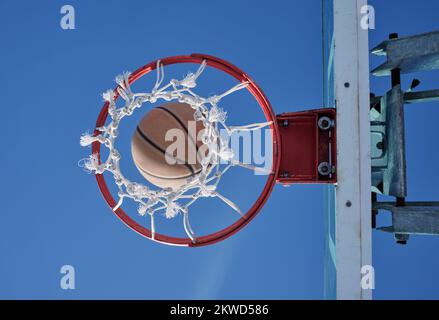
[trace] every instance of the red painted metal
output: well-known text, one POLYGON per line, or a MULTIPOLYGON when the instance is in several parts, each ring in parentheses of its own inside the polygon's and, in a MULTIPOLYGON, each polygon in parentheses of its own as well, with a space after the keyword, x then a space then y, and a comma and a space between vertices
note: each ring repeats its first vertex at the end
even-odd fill
MULTIPOLYGON (((254 97, 261 107, 267 120, 274 122, 271 126, 273 139, 273 165, 272 169, 273 173, 269 175, 263 190, 259 197, 247 213, 241 218, 231 225, 213 234, 198 237, 195 244, 188 238, 179 238, 155 233, 155 240, 161 242, 178 245, 194 246, 202 246, 212 244, 225 239, 229 237, 238 231, 246 225, 254 218, 265 203, 275 185, 280 165, 281 143, 279 127, 269 101, 257 84, 244 72, 235 66, 224 60, 209 55, 199 54, 193 54, 191 55, 175 56, 162 59, 159 61, 164 65, 169 65, 183 63, 192 63, 199 64, 206 59, 207 65, 220 70, 230 75, 240 82, 249 82, 247 89, 254 97)), ((114 211, 114 212, 119 219, 129 227, 141 235, 151 239, 151 231, 136 222, 120 208, 114 211)), ((99 188, 106 202, 111 208, 115 208, 116 202, 111 193, 102 174, 97 174, 96 178, 99 188)), ((155 69, 158 61, 154 61, 134 71, 128 81, 132 83, 155 69)), ((108 103, 104 103, 96 123, 96 127, 100 127, 105 124, 108 114, 108 103)), ((100 155, 100 144, 96 141, 92 146, 92 153, 100 155)), ((118 98, 117 91, 113 90, 118 98)), ((96 130, 94 134, 99 134, 96 130)))
POLYGON ((281 137, 281 162, 277 182, 284 184, 303 183, 334 183, 338 180, 336 171, 330 175, 326 176, 319 174, 318 169, 319 164, 323 162, 331 163, 334 168, 336 168, 336 133, 335 126, 336 110, 328 108, 298 112, 286 113, 276 116, 281 137), (334 121, 334 126, 327 130, 323 130, 318 127, 318 120, 322 117, 327 117, 334 121))

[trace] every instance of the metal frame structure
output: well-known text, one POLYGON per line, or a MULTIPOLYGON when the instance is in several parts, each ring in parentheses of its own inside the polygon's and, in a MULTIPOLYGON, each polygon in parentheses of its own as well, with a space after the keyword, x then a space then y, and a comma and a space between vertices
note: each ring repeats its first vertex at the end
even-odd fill
POLYGON ((382 97, 372 95, 371 104, 372 138, 372 178, 373 196, 372 227, 384 231, 393 233, 398 244, 406 244, 411 234, 424 235, 439 235, 439 202, 406 202, 407 192, 406 154, 404 112, 405 104, 421 103, 431 101, 439 101, 439 90, 413 91, 422 81, 414 79, 410 88, 405 92, 401 86, 401 74, 424 71, 434 71, 439 69, 439 31, 400 38, 396 32, 389 35, 389 39, 384 41, 370 51, 377 56, 386 56, 387 61, 373 70, 372 74, 376 76, 391 76, 391 89, 382 97), (391 211, 392 215, 392 226, 376 227, 376 216, 379 210, 391 211), (378 202, 376 194, 382 194, 395 197, 395 202, 378 202))
POLYGON ((277 181, 283 185, 296 184, 307 184, 324 183, 329 184, 336 183, 337 179, 337 157, 336 130, 337 126, 335 109, 331 108, 318 109, 296 112, 283 113, 277 116, 277 123, 279 128, 281 139, 281 161, 277 181))

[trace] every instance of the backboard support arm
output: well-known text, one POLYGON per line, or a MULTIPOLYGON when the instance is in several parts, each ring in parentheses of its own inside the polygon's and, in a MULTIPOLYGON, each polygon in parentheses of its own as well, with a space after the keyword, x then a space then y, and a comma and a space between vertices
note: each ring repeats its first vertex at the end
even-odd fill
POLYGON ((280 129, 281 143, 281 160, 279 174, 276 182, 286 185, 295 184, 336 183, 337 179, 336 164, 336 110, 332 108, 325 108, 296 112, 284 113, 277 116, 276 120, 280 129))

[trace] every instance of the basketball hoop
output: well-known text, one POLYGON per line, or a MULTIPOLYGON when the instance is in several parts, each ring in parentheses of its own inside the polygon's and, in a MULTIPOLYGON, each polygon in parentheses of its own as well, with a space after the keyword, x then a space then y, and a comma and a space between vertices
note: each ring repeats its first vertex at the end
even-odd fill
MULTIPOLYGON (((280 133, 276 118, 268 100, 256 83, 245 73, 235 66, 221 59, 212 56, 200 54, 174 56, 154 61, 140 68, 131 74, 125 74, 116 78, 118 85, 116 89, 108 91, 104 94, 105 102, 98 117, 93 135, 84 135, 81 139, 81 145, 92 145, 92 153, 85 163, 85 167, 94 173, 100 190, 105 200, 118 218, 133 230, 145 237, 161 243, 179 246, 202 246, 216 243, 229 237, 238 231, 253 219, 265 203, 276 183, 280 164, 280 133), (217 133, 219 124, 230 132, 258 130, 269 125, 272 131, 273 153, 272 166, 262 192, 247 213, 243 214, 233 202, 216 192, 216 187, 223 173, 233 166, 239 166, 259 171, 260 168, 240 163, 230 158, 230 164, 221 170, 218 164, 204 163, 201 177, 189 181, 187 186, 176 192, 168 190, 152 191, 145 186, 131 182, 124 178, 119 168, 120 155, 114 146, 119 122, 122 118, 131 114, 145 102, 154 103, 157 99, 174 100, 190 104, 210 129, 210 135, 206 136, 206 143, 214 147, 223 143, 217 133), (237 221, 220 231, 207 235, 197 237, 190 227, 187 207, 201 197, 218 197, 241 215, 237 221), (225 113, 223 115, 217 104, 223 97, 243 88, 247 89, 254 97, 263 111, 267 122, 242 126, 227 126, 224 121, 225 113), (196 81, 206 65, 224 72, 236 79, 240 83, 223 94, 207 98, 203 98, 195 94, 191 89, 196 87, 196 81), (183 224, 188 238, 173 237, 155 232, 154 213, 164 209, 167 218, 172 218, 181 212, 183 216, 183 224), (163 66, 190 62, 200 65, 196 74, 191 73, 181 81, 174 79, 161 88, 164 76, 163 66), (120 207, 126 197, 140 203, 138 212, 142 215, 149 214, 151 221, 151 229, 146 228, 135 221, 120 207), (157 70, 157 81, 151 93, 135 94, 131 91, 130 85, 153 70, 157 70), (106 171, 112 172, 119 190, 117 202, 110 191, 103 174, 106 171), (107 161, 101 162, 101 144, 111 151, 107 161), (126 101, 125 107, 117 109, 114 102, 120 97, 126 101), (180 206, 176 200, 187 199, 191 196, 192 200, 184 206, 180 206), (109 114, 113 121, 107 127, 105 124, 109 114), (197 190, 193 195, 187 195, 188 190, 197 190), (210 109, 205 109, 206 105, 210 105, 210 109)), ((227 147, 223 150, 213 151, 211 161, 229 158, 227 147)))

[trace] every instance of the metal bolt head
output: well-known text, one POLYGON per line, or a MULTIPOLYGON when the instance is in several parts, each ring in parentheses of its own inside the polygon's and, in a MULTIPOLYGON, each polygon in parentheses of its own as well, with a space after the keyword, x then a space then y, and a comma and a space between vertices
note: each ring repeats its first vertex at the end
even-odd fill
POLYGON ((290 173, 286 171, 285 171, 281 173, 281 177, 286 178, 290 177, 290 173))
POLYGON ((381 141, 377 142, 376 147, 377 149, 382 150, 383 150, 383 143, 384 142, 381 141))
POLYGON ((329 117, 323 116, 318 121, 318 127, 323 130, 327 130, 333 127, 333 119, 332 121, 329 117))
POLYGON ((329 175, 331 173, 332 169, 328 162, 321 162, 318 166, 318 171, 320 175, 325 176, 329 175))

